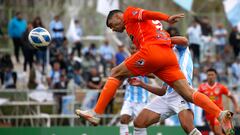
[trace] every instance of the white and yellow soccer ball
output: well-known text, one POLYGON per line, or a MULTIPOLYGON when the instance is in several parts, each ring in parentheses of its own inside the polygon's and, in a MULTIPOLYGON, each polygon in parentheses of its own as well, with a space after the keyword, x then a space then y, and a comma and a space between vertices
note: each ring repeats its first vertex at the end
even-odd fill
POLYGON ((30 31, 29 36, 28 34, 28 39, 30 43, 31 43, 33 47, 38 49, 45 48, 50 44, 51 40, 51 36, 49 32, 45 29, 41 27, 37 27, 30 31))

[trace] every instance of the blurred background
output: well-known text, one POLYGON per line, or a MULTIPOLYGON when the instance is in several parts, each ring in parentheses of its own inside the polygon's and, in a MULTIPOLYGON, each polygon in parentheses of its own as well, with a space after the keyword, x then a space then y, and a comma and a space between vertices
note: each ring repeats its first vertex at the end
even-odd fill
MULTIPOLYGON (((192 27, 199 27, 201 31, 195 38, 189 40, 190 48, 192 44, 198 49, 191 49, 194 62, 194 87, 197 88, 201 83, 206 81, 206 70, 213 66, 218 72, 218 81, 226 85, 239 102, 240 98, 240 20, 238 16, 240 13, 240 0, 140 0, 136 1, 124 0, 13 0, 0 0, 0 128, 0 135, 19 134, 19 129, 31 131, 29 127, 39 127, 34 129, 29 133, 39 134, 67 134, 71 132, 75 134, 87 135, 94 134, 93 130, 99 131, 98 134, 108 134, 113 135, 118 129, 120 112, 123 101, 125 85, 122 86, 115 97, 109 105, 103 118, 101 124, 105 126, 112 126, 109 128, 91 128, 90 124, 78 118, 74 114, 75 108, 89 109, 93 108, 97 100, 100 91, 110 73, 111 68, 121 63, 129 54, 128 48, 132 44, 126 33, 116 34, 106 27, 105 22, 108 12, 113 9, 120 9, 125 10, 127 6, 135 6, 151 10, 160 11, 168 14, 185 13, 185 18, 176 24, 170 25, 163 23, 164 29, 168 31, 171 36, 175 36, 180 35, 188 37, 195 36, 196 32, 189 32, 192 27), (29 47, 28 34, 32 29, 37 27, 44 27, 51 33, 52 39, 52 43, 48 48, 36 49, 29 47), (40 127, 57 127, 44 130, 40 127), (22 127, 17 129, 10 127, 22 127), (71 129, 66 127, 76 127, 71 129), (64 133, 60 131, 65 129, 64 133)), ((183 133, 178 123, 173 119, 150 128, 151 135, 167 135, 183 133), (169 126, 176 126, 173 133, 169 126)), ((201 110, 195 110, 196 124, 200 129, 208 134, 208 127, 201 110)), ((224 99, 224 105, 226 109, 233 110, 233 106, 228 99, 224 99)), ((239 115, 235 115, 234 120, 235 126, 240 126, 239 115)), ((152 84, 161 83, 161 80, 151 80, 152 84)))

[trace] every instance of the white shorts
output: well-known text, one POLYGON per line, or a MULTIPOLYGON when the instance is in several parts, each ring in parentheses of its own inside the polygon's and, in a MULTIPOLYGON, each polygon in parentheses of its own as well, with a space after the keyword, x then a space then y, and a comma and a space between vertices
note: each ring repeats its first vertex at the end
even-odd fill
POLYGON ((156 97, 147 104, 144 108, 159 114, 160 116, 161 114, 160 120, 162 121, 168 118, 173 115, 177 114, 183 110, 190 109, 191 109, 190 104, 191 103, 187 102, 180 96, 176 93, 175 92, 170 95, 160 96, 158 96, 156 97))
POLYGON ((126 101, 124 101, 121 111, 120 115, 122 115, 126 114, 132 116, 134 118, 137 116, 146 104, 147 103, 138 103, 126 101))

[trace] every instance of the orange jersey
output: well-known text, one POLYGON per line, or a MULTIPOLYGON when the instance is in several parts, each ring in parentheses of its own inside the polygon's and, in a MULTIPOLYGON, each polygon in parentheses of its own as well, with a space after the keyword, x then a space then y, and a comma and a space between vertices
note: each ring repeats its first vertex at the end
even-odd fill
POLYGON ((223 95, 228 95, 226 96, 230 95, 230 91, 223 85, 219 83, 216 82, 213 86, 209 86, 208 83, 204 83, 200 85, 198 90, 200 90, 198 91, 206 95, 221 109, 223 109, 222 96, 223 95))
MULTIPOLYGON (((163 31, 163 27, 160 21, 161 20, 149 20, 149 16, 144 18, 144 15, 151 15, 149 11, 139 8, 132 7, 128 7, 125 11, 123 16, 124 18, 124 22, 126 30, 127 33, 132 41, 136 46, 139 49, 145 45, 148 44, 152 44, 171 45, 171 41, 170 36, 164 29, 163 31)), ((168 16, 163 14, 161 16, 161 12, 160 15, 160 17, 162 17, 165 20, 167 20, 168 16)))

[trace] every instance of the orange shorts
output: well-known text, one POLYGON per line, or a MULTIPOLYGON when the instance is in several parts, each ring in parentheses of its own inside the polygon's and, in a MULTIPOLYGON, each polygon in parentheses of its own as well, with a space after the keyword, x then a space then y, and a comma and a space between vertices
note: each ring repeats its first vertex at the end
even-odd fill
POLYGON ((146 45, 143 47, 137 52, 124 61, 124 63, 128 69, 128 70, 132 72, 133 75, 137 76, 142 75, 142 76, 146 75, 150 73, 153 73, 163 81, 172 86, 172 83, 177 80, 186 78, 180 69, 177 59, 177 58, 173 50, 169 46, 163 45, 146 45))
POLYGON ((220 126, 220 124, 216 117, 215 117, 211 115, 206 115, 206 119, 211 127, 213 128, 215 126, 220 126))

